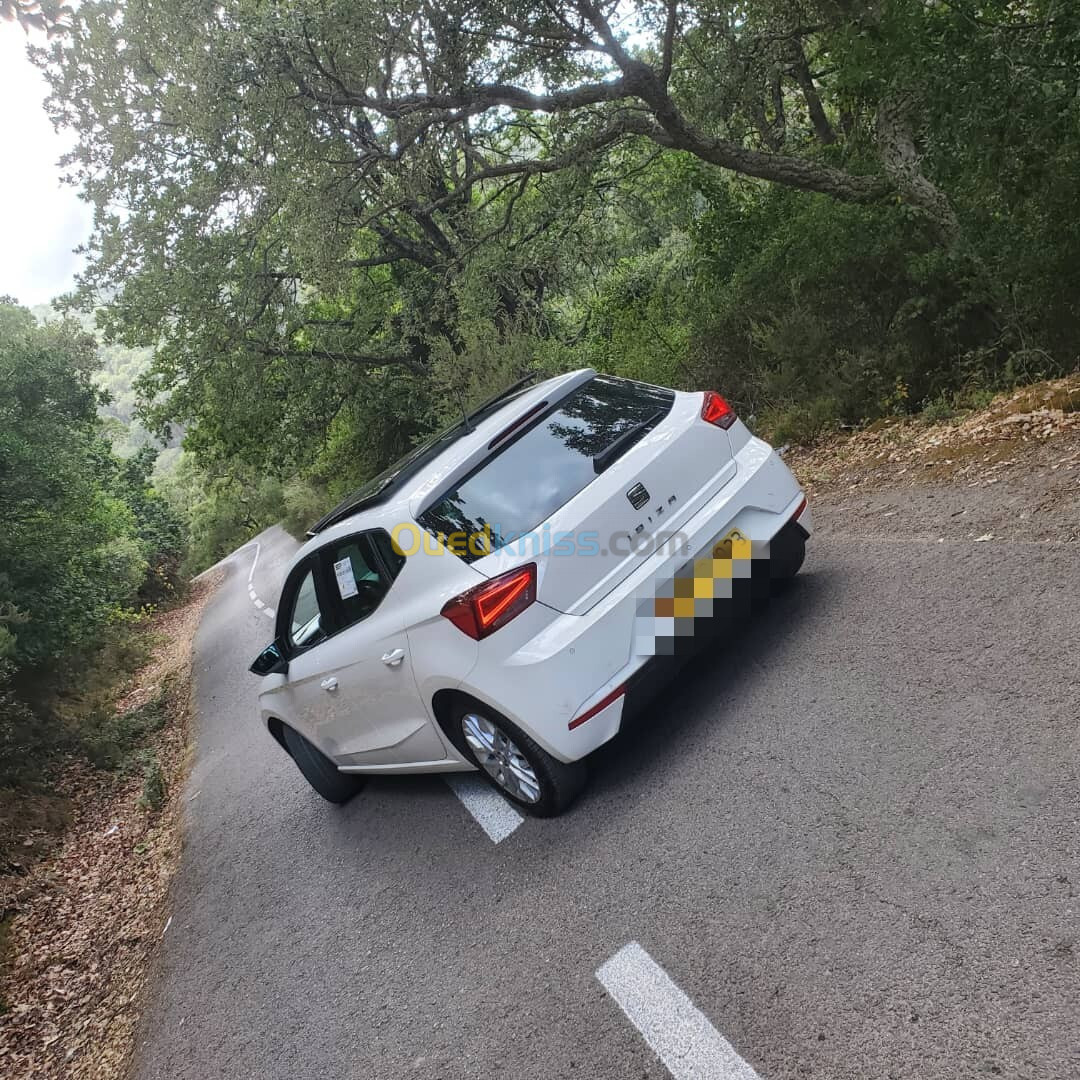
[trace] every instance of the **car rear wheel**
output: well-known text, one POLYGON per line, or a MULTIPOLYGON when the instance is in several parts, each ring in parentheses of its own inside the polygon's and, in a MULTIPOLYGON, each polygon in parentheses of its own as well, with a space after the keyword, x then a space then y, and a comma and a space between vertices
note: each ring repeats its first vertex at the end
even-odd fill
POLYGON ((282 733, 287 748, 299 770, 315 791, 328 801, 337 804, 345 803, 363 787, 363 779, 355 775, 339 772, 333 762, 309 741, 297 732, 286 726, 282 733))
POLYGON ((795 520, 787 523, 773 539, 770 544, 769 572, 774 588, 783 586, 796 576, 804 561, 806 550, 806 534, 795 520))
POLYGON ((555 759, 512 723, 493 711, 471 703, 459 708, 454 720, 455 740, 484 776, 504 797, 531 815, 542 817, 557 815, 568 807, 583 787, 586 777, 586 768, 583 762, 564 763, 555 759))

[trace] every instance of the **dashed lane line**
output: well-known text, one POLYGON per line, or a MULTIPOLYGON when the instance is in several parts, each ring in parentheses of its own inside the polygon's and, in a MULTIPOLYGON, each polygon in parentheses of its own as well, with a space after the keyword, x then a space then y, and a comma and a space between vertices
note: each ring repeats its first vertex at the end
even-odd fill
POLYGON ((524 819, 508 802, 476 774, 456 773, 445 776, 447 783, 473 817, 495 844, 499 843, 513 833, 522 823, 524 819))
POLYGON ((249 598, 257 609, 265 616, 273 620, 276 615, 276 610, 263 602, 256 592, 252 583, 254 574, 261 552, 261 545, 257 541, 253 543, 255 547, 255 557, 249 570, 248 581, 248 588, 249 598))
POLYGON ((658 1057, 675 1080, 760 1080, 759 1076, 671 979, 659 964, 636 942, 630 942, 597 969, 596 977, 658 1057))

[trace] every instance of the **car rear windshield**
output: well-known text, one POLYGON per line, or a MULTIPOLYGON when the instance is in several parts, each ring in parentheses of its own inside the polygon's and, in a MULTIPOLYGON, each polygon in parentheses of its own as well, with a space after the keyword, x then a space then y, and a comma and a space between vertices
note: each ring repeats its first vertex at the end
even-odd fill
MULTIPOLYGON (((500 451, 489 458, 437 502, 418 516, 421 526, 438 536, 490 534, 491 550, 496 550, 537 528, 579 492, 666 416, 675 400, 673 391, 613 377, 597 376, 580 386, 500 451)), ((487 553, 479 543, 451 548, 469 563, 487 553)))

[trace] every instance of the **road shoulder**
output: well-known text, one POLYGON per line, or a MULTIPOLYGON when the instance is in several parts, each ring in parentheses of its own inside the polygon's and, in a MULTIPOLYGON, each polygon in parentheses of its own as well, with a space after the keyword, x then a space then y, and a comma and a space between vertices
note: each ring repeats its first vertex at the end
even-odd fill
POLYGON ((0 1073, 8 1076, 114 1078, 127 1072, 151 959, 167 925, 165 900, 180 856, 183 781, 187 771, 191 709, 192 644, 203 610, 223 577, 220 572, 199 581, 183 604, 152 618, 148 630, 157 640, 151 661, 138 672, 120 702, 122 712, 160 706, 161 723, 138 755, 141 766, 108 773, 74 761, 57 772, 55 792, 70 802, 70 820, 56 849, 21 874, 5 878, 1 906, 6 916, 6 964, 0 978, 0 1073))

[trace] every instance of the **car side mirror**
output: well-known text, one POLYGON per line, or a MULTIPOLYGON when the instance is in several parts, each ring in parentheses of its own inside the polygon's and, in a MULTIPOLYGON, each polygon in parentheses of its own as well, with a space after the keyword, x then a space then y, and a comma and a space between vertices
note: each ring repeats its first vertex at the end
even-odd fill
POLYGON ((264 676, 272 674, 285 674, 288 669, 288 660, 284 654, 284 650, 278 640, 269 645, 255 658, 249 669, 253 673, 260 676, 264 676))

